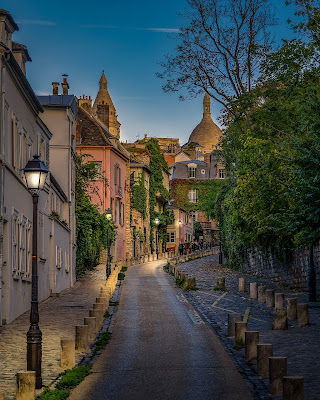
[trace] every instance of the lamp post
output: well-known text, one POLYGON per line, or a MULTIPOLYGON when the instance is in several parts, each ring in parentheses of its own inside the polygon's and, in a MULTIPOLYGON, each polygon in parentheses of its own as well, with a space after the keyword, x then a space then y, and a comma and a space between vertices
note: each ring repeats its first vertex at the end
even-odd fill
POLYGON ((156 236, 156 250, 157 260, 158 258, 158 226, 160 222, 159 218, 157 217, 156 216, 154 223, 155 221, 156 227, 157 225, 156 236))
POLYGON ((33 159, 28 161, 26 166, 23 170, 25 175, 28 190, 31 192, 33 201, 33 224, 32 257, 32 288, 31 299, 30 322, 30 326, 27 335, 27 371, 36 371, 36 390, 42 387, 41 367, 42 349, 42 334, 39 325, 38 296, 38 282, 37 259, 37 240, 38 212, 37 207, 38 205, 39 191, 43 189, 47 175, 49 171, 38 155, 34 155, 33 159))
MULTIPOLYGON (((111 245, 110 240, 110 233, 109 229, 110 227, 108 225, 107 236, 107 254, 106 273, 106 281, 111 273, 111 269, 110 254, 110 249, 111 245)), ((112 212, 110 208, 108 208, 104 213, 107 220, 110 221, 112 220, 112 212)))

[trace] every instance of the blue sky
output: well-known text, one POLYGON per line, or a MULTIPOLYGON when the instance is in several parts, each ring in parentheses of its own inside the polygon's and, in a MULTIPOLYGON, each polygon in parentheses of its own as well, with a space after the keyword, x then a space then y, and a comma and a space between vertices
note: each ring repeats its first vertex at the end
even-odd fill
MULTIPOLYGON (((163 94, 161 87, 163 82, 154 75, 160 68, 158 64, 166 53, 172 53, 176 42, 170 38, 170 30, 178 29, 182 24, 182 17, 178 14, 186 8, 186 0, 164 0, 157 2, 150 0, 138 0, 134 1, 122 0, 112 1, 108 0, 88 2, 69 0, 62 1, 2 0, 1 7, 9 11, 20 28, 19 32, 14 33, 13 40, 26 45, 33 61, 27 64, 27 77, 36 94, 50 94, 52 89, 51 81, 61 81, 61 74, 67 74, 71 93, 77 96, 84 94, 96 98, 99 81, 103 68, 108 80, 108 87, 121 123, 121 139, 131 141, 143 136, 178 137, 181 144, 185 143, 193 129, 202 119, 202 97, 179 102, 179 94, 163 94)), ((278 38, 287 34, 286 20, 288 11, 284 0, 275 1, 281 25, 276 29, 278 38)), ((214 104, 211 111, 215 121, 219 115, 219 106, 214 104)))

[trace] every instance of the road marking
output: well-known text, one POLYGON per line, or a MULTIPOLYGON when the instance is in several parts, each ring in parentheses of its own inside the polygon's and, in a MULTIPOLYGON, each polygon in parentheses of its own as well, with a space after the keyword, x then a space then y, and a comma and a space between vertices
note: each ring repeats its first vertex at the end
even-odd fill
POLYGON ((188 310, 187 313, 190 318, 194 324, 199 325, 204 324, 204 322, 198 313, 195 311, 188 310))
MULTIPOLYGON (((231 313, 237 313, 233 310, 227 309, 217 306, 212 305, 213 308, 217 308, 217 309, 231 313)), ((248 318, 254 320, 266 323, 268 323, 268 321, 263 320, 253 317, 249 316, 248 318)))
POLYGON ((249 306, 246 310, 245 314, 244 315, 243 322, 247 322, 248 320, 249 315, 250 311, 250 307, 249 306))
POLYGON ((212 305, 213 307, 216 306, 216 305, 223 297, 227 295, 228 292, 224 292, 212 305))

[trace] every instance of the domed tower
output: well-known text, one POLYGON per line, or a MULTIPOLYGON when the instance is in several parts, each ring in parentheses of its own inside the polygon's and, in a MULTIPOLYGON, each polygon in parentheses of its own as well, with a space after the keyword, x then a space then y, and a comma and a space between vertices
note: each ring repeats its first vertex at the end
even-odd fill
POLYGON ((99 90, 93 106, 93 114, 98 118, 109 128, 109 132, 114 136, 119 139, 120 135, 120 124, 117 118, 116 110, 112 101, 109 93, 107 87, 107 80, 103 70, 99 83, 99 90))
POLYGON ((211 114, 211 104, 210 97, 206 92, 203 101, 203 117, 201 121, 194 129, 191 134, 189 138, 188 143, 197 143, 203 147, 203 154, 208 153, 215 149, 219 142, 219 140, 223 133, 220 128, 216 125, 212 119, 211 114))

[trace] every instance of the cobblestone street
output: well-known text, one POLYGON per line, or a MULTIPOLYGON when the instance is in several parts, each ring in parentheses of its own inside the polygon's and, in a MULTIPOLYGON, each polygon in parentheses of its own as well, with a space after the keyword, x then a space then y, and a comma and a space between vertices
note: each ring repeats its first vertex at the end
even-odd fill
MULTIPOLYGON (((273 314, 273 309, 269 308, 255 300, 250 299, 248 290, 250 281, 265 285, 267 289, 274 289, 276 293, 285 293, 285 307, 287 298, 297 298, 297 303, 308 303, 308 298, 306 294, 298 291, 294 291, 281 287, 275 283, 268 280, 232 270, 218 265, 218 254, 201 259, 195 260, 185 263, 177 264, 178 268, 196 277, 196 284, 199 290, 195 292, 181 292, 216 332, 237 364, 240 371, 246 375, 251 388, 255 391, 257 399, 271 398, 268 394, 268 379, 257 378, 256 366, 249 366, 244 360, 244 350, 233 350, 234 339, 227 338, 228 320, 228 313, 236 312, 244 314, 249 312, 248 323, 248 330, 256 330, 260 332, 260 343, 272 343, 274 356, 281 356, 288 357, 288 375, 304 375, 305 400, 320 400, 320 371, 318 367, 319 363, 320 345, 319 341, 320 333, 320 303, 309 303, 309 310, 310 326, 299 327, 297 321, 289 321, 289 329, 285 331, 278 331, 272 330, 273 314), (226 283, 226 292, 214 291, 218 277, 225 277, 226 283), (241 294, 238 290, 239 277, 246 277, 247 292, 241 294)), ((272 396, 273 399, 281 399, 281 396, 272 396)))
MULTIPOLYGON (((96 299, 104 282, 105 276, 105 266, 102 265, 94 271, 87 274, 86 278, 82 278, 78 280, 74 287, 64 292, 58 297, 52 297, 46 300, 39 305, 40 322, 40 328, 42 332, 42 369, 43 385, 48 385, 64 370, 59 366, 60 354, 60 338, 74 339, 75 329, 75 325, 83 325, 83 318, 89 316, 89 310, 96 299)), ((26 370, 26 334, 29 328, 29 311, 18 318, 12 323, 0 328, 0 390, 6 393, 6 399, 15 399, 15 387, 16 379, 15 375, 17 371, 26 370)))

